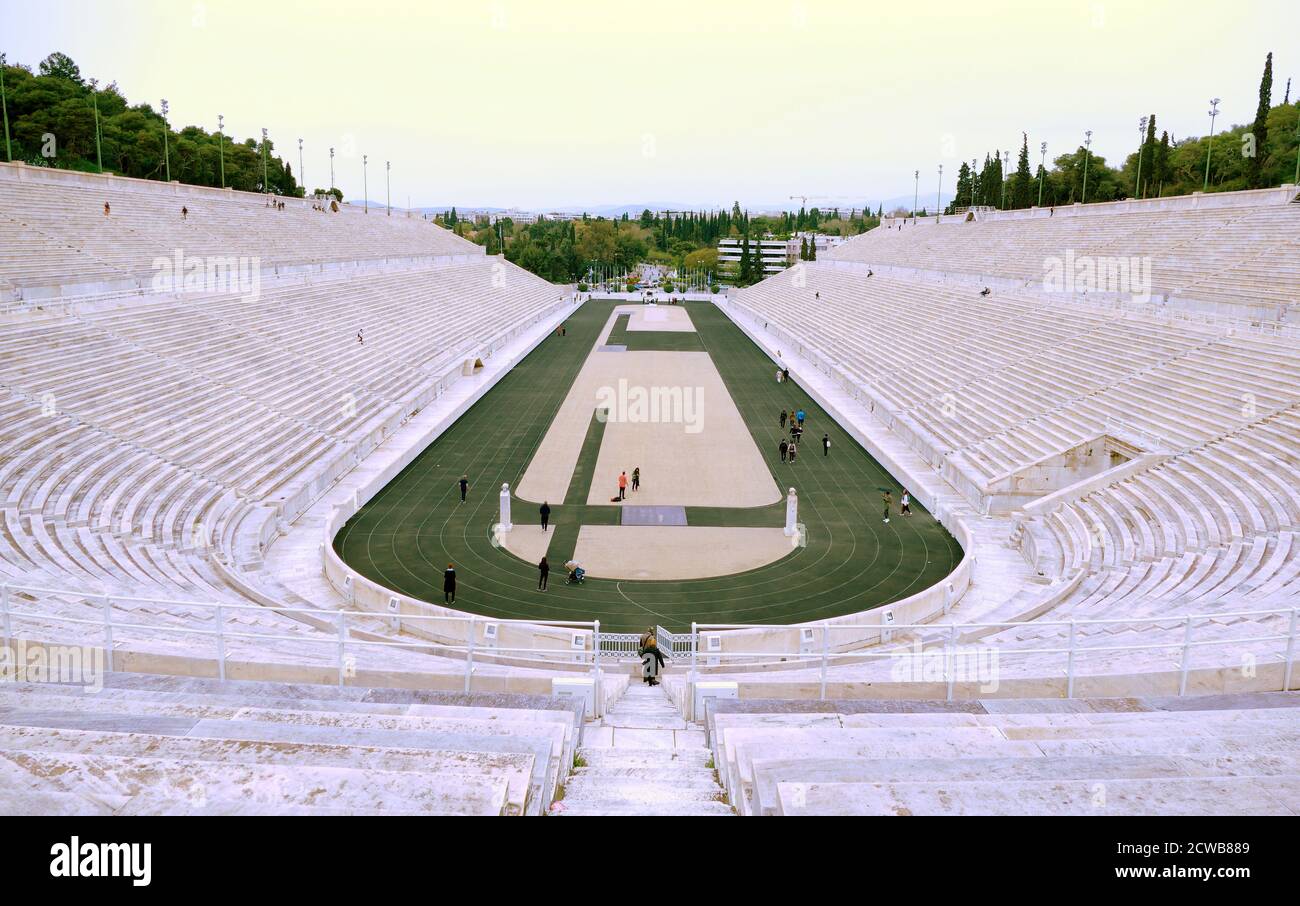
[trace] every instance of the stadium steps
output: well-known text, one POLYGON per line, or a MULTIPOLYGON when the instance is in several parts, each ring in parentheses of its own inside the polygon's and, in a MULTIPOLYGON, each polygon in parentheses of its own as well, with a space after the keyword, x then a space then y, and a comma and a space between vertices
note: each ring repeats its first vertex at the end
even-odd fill
POLYGON ((94 693, 72 685, 7 681, 0 691, 0 811, 23 815, 51 808, 61 813, 316 813, 322 808, 331 813, 539 814, 552 802, 562 766, 568 767, 581 734, 581 705, 544 696, 462 695, 411 690, 347 688, 117 674, 107 674, 103 689, 94 693))
POLYGON ((988 700, 976 702, 874 701, 791 702, 754 700, 710 702, 706 723, 722 780, 741 815, 802 814, 1261 814, 1300 815, 1300 692, 1168 698, 1072 700, 988 700))
POLYGON ((608 815, 733 815, 716 779, 708 749, 693 742, 693 736, 661 688, 632 683, 602 721, 607 732, 593 731, 598 740, 609 744, 590 744, 581 748, 575 768, 564 786, 564 797, 552 806, 551 814, 569 816, 608 815))

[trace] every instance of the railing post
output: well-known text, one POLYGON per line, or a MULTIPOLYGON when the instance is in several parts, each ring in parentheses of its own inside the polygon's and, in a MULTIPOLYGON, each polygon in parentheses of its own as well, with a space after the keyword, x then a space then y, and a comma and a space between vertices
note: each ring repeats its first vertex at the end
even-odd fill
POLYGON ((693 684, 697 679, 698 673, 697 669, 698 663, 698 643, 699 639, 698 630, 698 624, 693 621, 691 625, 691 635, 692 639, 691 650, 691 663, 690 680, 693 684))
POLYGON ((469 622, 469 626, 467 646, 466 669, 464 683, 464 691, 466 694, 470 693, 472 684, 472 676, 476 628, 476 617, 471 616, 469 622))
POLYGON ((600 626, 600 620, 595 620, 593 630, 593 668, 596 675, 599 676, 601 660, 601 643, 602 645, 600 626))
POLYGON ((1296 658, 1296 614, 1300 614, 1300 608, 1291 607, 1291 628, 1287 633, 1287 669, 1282 678, 1282 692, 1291 692, 1291 671, 1295 668, 1296 658))
POLYGON ((226 678, 226 665, 224 639, 224 616, 222 604, 217 603, 214 611, 216 623, 216 634, 218 677, 223 682, 226 678))
POLYGON ((1185 695, 1187 685, 1190 662, 1192 623, 1192 614, 1186 616, 1180 672, 1181 672, 1179 691, 1180 696, 1185 695))
POLYGON ((955 658, 957 638, 957 623, 950 624, 949 638, 945 648, 944 669, 947 681, 946 692, 946 700, 950 702, 954 700, 955 674, 955 658))
POLYGON ((822 625, 822 651, 820 681, 820 696, 819 700, 826 701, 827 677, 827 672, 829 656, 829 624, 825 622, 822 625))
POLYGON ((338 685, 341 687, 345 685, 345 650, 347 634, 346 619, 346 610, 339 610, 337 618, 338 652, 338 685))
POLYGON ((12 634, 9 604, 10 589, 8 584, 0 584, 0 618, 3 622, 3 630, 6 647, 12 644, 12 634))
POLYGON ((1069 647, 1067 665, 1067 699, 1073 698, 1074 682, 1074 673, 1076 650, 1076 623, 1072 619, 1069 624, 1069 647))
POLYGON ((102 596, 105 639, 105 652, 107 668, 111 673, 115 668, 114 663, 113 638, 111 608, 111 600, 107 594, 102 596))

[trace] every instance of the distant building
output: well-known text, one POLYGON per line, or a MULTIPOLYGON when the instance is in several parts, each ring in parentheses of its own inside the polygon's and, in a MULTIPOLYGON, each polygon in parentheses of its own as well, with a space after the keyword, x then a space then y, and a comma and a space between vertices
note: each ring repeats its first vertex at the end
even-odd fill
POLYGON ((814 233, 803 231, 795 234, 788 242, 788 251, 792 260, 798 260, 803 244, 803 240, 807 240, 815 246, 817 257, 820 258, 824 253, 829 251, 846 241, 847 237, 814 233))
MULTIPOLYGON (((798 247, 796 242, 794 256, 790 255, 789 244, 786 240, 766 239, 750 239, 750 255, 757 254, 762 257, 764 274, 772 274, 784 270, 794 261, 798 259, 798 247)), ((738 267, 743 249, 743 239, 728 238, 718 241, 719 266, 731 268, 738 267)))

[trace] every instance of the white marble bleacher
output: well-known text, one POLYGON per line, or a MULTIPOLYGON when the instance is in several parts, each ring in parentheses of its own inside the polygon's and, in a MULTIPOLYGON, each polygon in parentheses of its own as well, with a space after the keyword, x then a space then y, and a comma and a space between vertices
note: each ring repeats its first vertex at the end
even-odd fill
POLYGON ((548 809, 581 741, 581 709, 569 700, 527 695, 446 694, 409 690, 345 688, 108 673, 101 691, 47 683, 9 682, 0 687, 0 813, 129 814, 415 814, 536 815, 548 809))
MULTIPOLYGON (((102 294, 57 309, 8 311, 0 336, 0 577, 37 589, 12 595, 14 637, 102 645, 104 595, 115 623, 114 646, 125 662, 150 657, 215 669, 213 639, 165 630, 212 628, 212 602, 232 605, 226 615, 227 643, 230 663, 317 666, 325 682, 338 659, 334 622, 278 613, 230 578, 230 570, 255 568, 268 531, 294 516, 418 410, 431 404, 459 377, 465 360, 489 359, 495 349, 561 303, 560 289, 425 221, 346 211, 336 215, 295 208, 269 210, 260 196, 188 196, 175 187, 132 181, 88 188, 14 179, 1 167, 0 235, 62 230, 77 249, 44 233, 14 256, 0 250, 0 277, 30 288, 48 277, 137 273, 182 245, 186 254, 253 254, 285 266, 387 259, 382 269, 339 269, 264 280, 257 295, 102 294), (106 192, 114 210, 108 219, 101 211, 106 192), (180 204, 192 212, 182 224, 180 204)), ((455 672, 459 666, 423 652, 353 646, 357 669, 455 672)), ((484 663, 482 676, 503 678, 510 669, 484 663)), ((365 638, 392 636, 377 620, 365 638)), ((294 600, 294 607, 340 606, 294 600)))
POLYGON ((1293 310, 1299 302, 1295 292, 1300 235, 1300 204, 1261 204, 1244 192, 1238 205, 1206 209, 1112 212, 1099 205, 1077 210, 1059 208, 1055 216, 1030 218, 992 214, 971 223, 929 220, 890 222, 828 252, 823 260, 839 260, 960 274, 998 276, 1034 283, 1043 281, 1045 261, 1050 258, 1110 256, 1150 257, 1152 288, 1156 294, 1244 305, 1272 304, 1281 310, 1293 310))
MULTIPOLYGON (((876 230, 839 248, 835 255, 746 289, 730 302, 778 349, 813 359, 819 369, 851 388, 857 399, 978 508, 1016 471, 1105 432, 1166 457, 1026 520, 1022 518, 1009 543, 1032 537, 1032 565, 1050 590, 1030 606, 998 612, 1000 619, 1038 618, 1039 624, 980 637, 1006 652, 1066 646, 1069 629, 1042 621, 1170 619, 1157 625, 1076 627, 1081 644, 1169 644, 1169 649, 1080 654, 1077 673, 1178 671, 1184 614, 1207 614, 1198 636, 1236 644, 1193 648, 1192 668, 1236 664, 1252 654, 1276 664, 1278 645, 1239 641, 1247 636, 1287 632, 1287 614, 1244 620, 1233 613, 1295 606, 1300 559, 1295 537, 1300 510, 1300 345, 1284 331, 1264 333, 1247 319, 1184 319, 1169 311, 1114 308, 1027 285, 981 297, 969 274, 1031 278, 1049 253, 1167 256, 1155 264, 1169 274, 1170 247, 1208 242, 1204 264, 1175 254, 1183 283, 1230 279, 1226 263, 1293 242, 1300 204, 1271 207, 935 225, 876 230), (873 275, 836 265, 835 259, 885 266, 873 275), (925 272, 906 276, 904 266, 925 272)), ((1062 676, 1062 658, 1026 656, 1003 660, 1004 676, 1062 676)), ((830 680, 847 683, 887 679, 888 663, 831 667, 830 680)), ((810 672, 798 668, 781 673, 793 695, 808 695, 810 672)), ((1285 263, 1262 278, 1283 294, 1294 294, 1285 263)), ((991 612, 958 605, 942 622, 977 621, 991 612)), ((746 681, 745 673, 716 670, 707 678, 746 681)))
POLYGON ((65 174, 19 171, 11 164, 0 167, 0 238, 0 271, 10 285, 35 296, 47 295, 50 287, 103 286, 149 288, 158 256, 171 260, 176 252, 197 257, 258 257, 264 269, 379 259, 481 254, 480 248, 420 218, 387 215, 379 208, 366 214, 348 207, 336 214, 313 211, 310 200, 284 198, 285 210, 268 206, 263 195, 195 189, 119 178, 71 180, 65 174), (104 202, 110 203, 110 215, 103 214, 104 202))
POLYGON ((705 727, 721 781, 741 815, 852 814, 1253 814, 1300 815, 1300 693, 1265 693, 1255 695, 1059 701, 989 699, 977 702, 887 701, 710 701, 705 727))

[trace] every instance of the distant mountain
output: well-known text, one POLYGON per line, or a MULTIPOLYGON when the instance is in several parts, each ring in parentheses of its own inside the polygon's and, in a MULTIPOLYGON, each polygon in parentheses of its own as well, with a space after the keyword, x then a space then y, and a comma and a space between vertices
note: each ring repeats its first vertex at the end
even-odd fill
MULTIPOLYGON (((563 205, 538 208, 521 206, 520 209, 534 213, 552 212, 570 214, 586 213, 593 217, 621 218, 625 214, 634 220, 646 209, 653 212, 674 211, 700 211, 717 210, 719 206, 684 202, 656 202, 650 203, 591 205, 563 205)), ((427 205, 413 209, 424 214, 441 214, 455 207, 458 212, 478 212, 501 213, 510 208, 459 204, 427 205)), ((866 203, 872 212, 883 206, 886 213, 900 207, 910 210, 914 198, 910 194, 881 199, 870 199, 866 203)), ((753 215, 760 212, 797 211, 800 204, 796 202, 741 205, 753 215)), ((861 210, 863 201, 814 202, 810 199, 807 207, 817 206, 824 211, 837 207, 846 213, 851 207, 861 210)), ((917 206, 931 212, 936 198, 932 192, 928 197, 923 191, 917 200, 917 206)), ((952 193, 943 193, 941 203, 945 206, 953 200, 952 193)), ((359 207, 363 202, 350 200, 349 203, 359 207)), ((371 206, 383 206, 382 202, 370 201, 371 206)))

